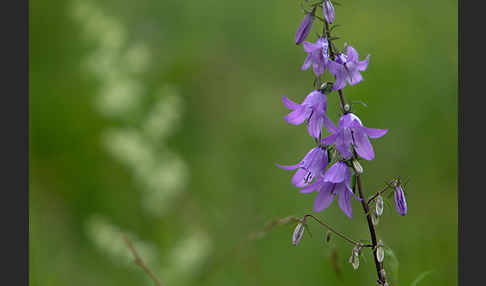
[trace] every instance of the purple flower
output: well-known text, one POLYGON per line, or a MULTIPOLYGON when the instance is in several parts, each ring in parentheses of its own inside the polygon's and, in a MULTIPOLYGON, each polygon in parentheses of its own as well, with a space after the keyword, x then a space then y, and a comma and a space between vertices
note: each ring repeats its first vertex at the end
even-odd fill
POLYGON ((397 184, 395 187, 394 198, 395 202, 395 206, 398 213, 403 216, 406 215, 407 211, 407 205, 403 190, 401 186, 402 185, 397 184))
POLYGON ((314 211, 319 212, 327 208, 332 202, 337 193, 338 197, 338 204, 343 211, 348 217, 352 218, 352 211, 350 198, 352 194, 357 200, 361 200, 354 195, 350 186, 350 181, 351 173, 349 167, 343 162, 337 162, 328 169, 326 173, 322 175, 312 184, 299 190, 302 193, 309 193, 318 190, 318 194, 314 202, 314 211))
POLYGON ((302 104, 298 104, 283 96, 282 100, 285 106, 293 111, 283 118, 290 124, 297 125, 302 124, 306 120, 308 120, 308 131, 311 136, 315 138, 320 138, 322 126, 323 122, 327 129, 335 129, 334 124, 330 121, 326 115, 327 103, 326 96, 318 90, 314 90, 307 95, 302 104))
POLYGON ((334 20, 335 13, 334 12, 334 8, 331 2, 332 1, 326 0, 323 3, 323 14, 325 18, 326 21, 330 24, 332 24, 334 20))
POLYGON ((360 72, 366 70, 368 64, 369 58, 369 54, 363 61, 359 61, 357 52, 352 46, 348 46, 347 51, 347 55, 340 53, 336 55, 335 61, 329 60, 329 70, 336 78, 333 88, 335 90, 343 89, 346 85, 347 81, 350 85, 354 85, 362 81, 363 78, 360 72))
POLYGON ((303 45, 304 49, 308 54, 301 68, 303 70, 307 70, 312 64, 313 70, 316 76, 318 76, 324 73, 328 63, 328 42, 326 38, 321 37, 314 43, 310 43, 312 42, 305 41, 303 45))
POLYGON ((309 151, 306 155, 298 164, 294 165, 281 165, 277 164, 277 166, 283 169, 287 170, 291 170, 298 169, 294 175, 292 179, 292 184, 298 187, 303 187, 307 185, 317 176, 325 172, 328 162, 328 157, 327 150, 319 147, 315 147, 309 151))
POLYGON ((303 20, 300 24, 296 32, 295 39, 295 43, 298 44, 302 43, 305 40, 309 33, 313 24, 314 16, 313 12, 308 12, 305 16, 303 20))
POLYGON ((388 130, 384 129, 379 129, 367 128, 363 126, 360 119, 354 113, 347 113, 340 117, 337 129, 331 130, 332 134, 320 141, 326 145, 336 144, 336 148, 345 159, 352 157, 351 146, 352 145, 359 156, 367 160, 374 160, 374 151, 368 137, 373 138, 379 138, 386 134, 388 130))

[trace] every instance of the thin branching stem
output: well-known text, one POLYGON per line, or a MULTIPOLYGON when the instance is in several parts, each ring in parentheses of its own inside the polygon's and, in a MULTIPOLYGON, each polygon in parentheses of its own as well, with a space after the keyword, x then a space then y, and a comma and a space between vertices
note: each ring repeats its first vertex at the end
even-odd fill
POLYGON ((310 214, 306 214, 303 218, 304 220, 306 217, 310 217, 317 221, 320 224, 325 227, 329 230, 353 245, 357 245, 361 247, 373 247, 373 245, 369 244, 364 244, 358 241, 352 239, 348 237, 342 233, 338 231, 337 231, 328 224, 314 216, 310 214))
POLYGON ((122 236, 125 243, 131 252, 134 258, 134 263, 143 269, 150 278, 154 281, 155 285, 160 286, 162 285, 161 281, 155 275, 152 271, 143 261, 139 255, 134 245, 133 244, 127 237, 123 232, 122 236))

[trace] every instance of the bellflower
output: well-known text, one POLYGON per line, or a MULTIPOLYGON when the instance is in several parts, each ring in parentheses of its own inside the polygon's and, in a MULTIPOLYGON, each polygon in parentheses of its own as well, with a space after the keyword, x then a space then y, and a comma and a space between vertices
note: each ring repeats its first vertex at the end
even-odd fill
POLYGON ((283 169, 288 170, 297 170, 292 179, 292 184, 298 187, 303 187, 307 185, 316 177, 320 174, 324 173, 328 163, 328 155, 327 150, 320 147, 315 147, 309 151, 303 159, 298 163, 294 165, 281 165, 277 164, 277 166, 283 169))
POLYGON ((335 128, 334 124, 330 121, 326 115, 327 101, 325 94, 324 94, 318 90, 314 90, 307 95, 302 104, 298 104, 283 96, 282 100, 285 106, 293 111, 283 118, 290 124, 297 125, 301 124, 307 120, 308 122, 308 131, 311 136, 315 138, 319 138, 321 134, 322 124, 323 124, 329 129, 334 130, 335 128))
POLYGON ((335 61, 329 60, 329 69, 330 73, 336 77, 336 81, 333 87, 334 90, 338 90, 342 89, 346 86, 346 82, 350 84, 350 85, 354 85, 362 81, 363 78, 360 72, 366 70, 368 64, 369 58, 369 54, 363 61, 359 61, 358 54, 356 50, 351 46, 347 46, 347 54, 339 53, 335 56, 335 61))
POLYGON ((350 218, 352 218, 352 211, 350 198, 352 194, 357 200, 361 200, 354 195, 350 186, 350 182, 351 172, 349 167, 343 162, 336 162, 312 184, 305 187, 300 190, 301 193, 309 193, 318 190, 318 194, 314 202, 314 211, 319 212, 327 208, 332 202, 337 194, 338 196, 338 203, 343 212, 350 218))
POLYGON ((376 129, 364 127, 360 119, 354 113, 347 113, 340 117, 337 129, 331 130, 332 134, 320 141, 324 144, 329 145, 336 143, 336 148, 345 159, 352 157, 351 144, 360 157, 367 160, 374 160, 374 150, 368 138, 379 138, 386 134, 388 130, 384 129, 376 129))
POLYGON ((313 70, 316 76, 323 75, 328 64, 328 43, 327 38, 321 37, 314 43, 306 41, 303 44, 304 49, 308 54, 301 68, 303 70, 307 70, 312 64, 313 70))
POLYGON ((323 3, 323 14, 326 21, 330 24, 332 24, 334 20, 335 13, 334 12, 334 8, 330 0, 325 0, 323 3))
POLYGON ((305 16, 303 20, 300 24, 296 32, 295 39, 295 43, 298 44, 302 43, 307 37, 310 32, 313 23, 314 17, 314 16, 313 12, 308 12, 305 16))
POLYGON ((394 198, 395 202, 395 206, 398 213, 403 216, 406 215, 407 211, 407 205, 404 193, 402 188, 401 185, 397 184, 395 187, 394 198))

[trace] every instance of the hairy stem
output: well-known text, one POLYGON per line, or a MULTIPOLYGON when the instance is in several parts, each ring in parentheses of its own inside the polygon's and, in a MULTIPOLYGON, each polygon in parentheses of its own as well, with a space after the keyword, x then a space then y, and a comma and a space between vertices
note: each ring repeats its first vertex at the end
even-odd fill
POLYGON ((372 222, 371 214, 369 212, 369 207, 367 202, 364 197, 362 189, 361 181, 361 177, 360 175, 356 177, 359 196, 362 199, 361 202, 363 209, 366 215, 367 220, 371 238, 373 247, 373 254, 376 268, 378 277, 378 282, 383 286, 386 281, 386 277, 382 277, 383 263, 379 262, 377 256, 377 241, 376 234, 374 226, 372 222))
MULTIPOLYGON (((335 52, 334 50, 332 41, 330 40, 331 36, 328 22, 324 20, 324 24, 323 26, 324 30, 323 32, 325 35, 328 41, 329 45, 329 54, 331 59, 334 60, 335 60, 335 52)), ((339 97, 343 113, 346 113, 345 106, 346 104, 342 90, 338 90, 339 97)))

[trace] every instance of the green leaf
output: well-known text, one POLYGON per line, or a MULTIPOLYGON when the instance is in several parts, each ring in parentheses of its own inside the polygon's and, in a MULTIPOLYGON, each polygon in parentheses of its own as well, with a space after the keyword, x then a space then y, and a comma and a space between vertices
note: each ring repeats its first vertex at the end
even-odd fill
POLYGON ((422 280, 431 273, 434 271, 432 270, 427 270, 429 271, 425 271, 420 274, 411 284, 411 286, 415 286, 422 280))
POLYGON ((385 252, 385 260, 390 268, 392 275, 394 281, 398 281, 399 266, 399 262, 397 257, 391 248, 385 246, 384 248, 385 252))

